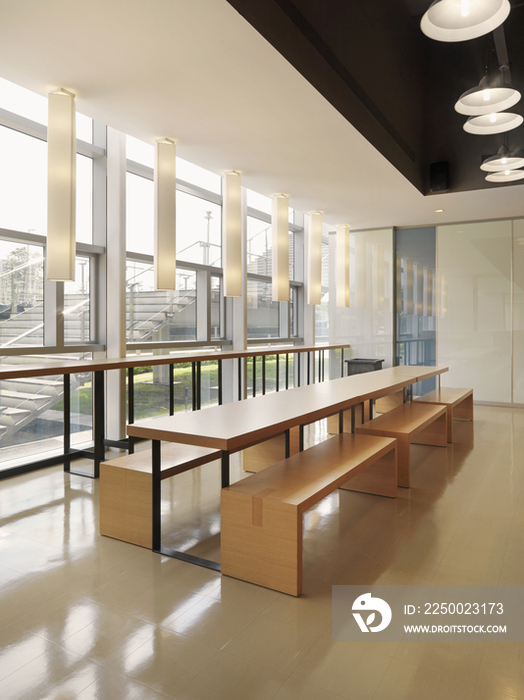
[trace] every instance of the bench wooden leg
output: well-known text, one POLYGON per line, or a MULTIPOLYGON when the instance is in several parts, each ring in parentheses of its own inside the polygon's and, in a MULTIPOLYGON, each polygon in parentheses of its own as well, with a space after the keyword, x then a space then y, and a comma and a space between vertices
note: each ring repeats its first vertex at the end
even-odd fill
POLYGON ((387 454, 386 454, 357 474, 339 488, 348 490, 395 498, 397 494, 397 450, 395 445, 387 454))
POLYGON ((295 596, 300 595, 302 588, 302 516, 294 505, 277 502, 270 504, 260 496, 268 494, 262 492, 259 497, 230 492, 226 489, 221 492, 221 570, 223 574, 295 596))
POLYGON ((453 440, 453 410, 452 406, 447 406, 447 442, 452 444, 453 440))
POLYGON ((411 442, 417 444, 446 447, 448 442, 447 411, 446 411, 429 425, 412 437, 411 442))
POLYGON ((409 439, 397 437, 397 464, 398 486, 408 488, 410 487, 410 444, 409 439))
POLYGON ((115 467, 109 464, 101 463, 100 484, 100 534, 151 549, 152 545, 152 522, 151 518, 152 504, 152 479, 151 474, 115 467))
POLYGON ((453 411, 453 418, 457 420, 473 421, 473 394, 471 394, 462 401, 457 405, 455 407, 453 411))

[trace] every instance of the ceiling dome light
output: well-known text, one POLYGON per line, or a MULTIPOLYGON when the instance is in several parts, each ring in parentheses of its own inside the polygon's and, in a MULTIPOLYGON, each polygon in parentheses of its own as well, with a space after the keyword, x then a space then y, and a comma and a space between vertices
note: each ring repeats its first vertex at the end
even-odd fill
POLYGON ((507 170, 503 171, 495 172, 488 174, 485 179, 490 182, 506 182, 515 181, 519 180, 524 179, 524 170, 507 170))
POLYGON ((509 0, 435 0, 423 16, 421 22, 421 29, 426 36, 439 41, 448 42, 455 42, 467 40, 479 37, 492 31, 505 21, 511 9, 509 0))
POLYGON ((456 103, 454 107, 458 113, 470 116, 482 115, 492 113, 500 112, 514 106, 521 98, 521 93, 509 83, 505 84, 501 76, 490 79, 486 74, 480 82, 479 85, 464 92, 456 103))
POLYGON ((524 156, 520 156, 515 153, 510 152, 509 148, 504 144, 499 150, 497 154, 484 160, 481 166, 481 170, 488 172, 497 172, 511 170, 518 168, 524 167, 524 156))
POLYGON ((502 112, 471 117, 467 120, 463 127, 466 132, 473 134, 484 135, 500 133, 509 131, 518 127, 523 123, 524 119, 522 116, 514 113, 502 112))

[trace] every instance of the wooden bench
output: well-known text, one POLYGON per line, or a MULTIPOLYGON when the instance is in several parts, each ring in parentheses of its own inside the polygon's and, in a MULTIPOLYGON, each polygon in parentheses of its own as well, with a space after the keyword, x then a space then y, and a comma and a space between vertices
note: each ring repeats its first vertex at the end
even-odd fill
POLYGON ((446 406, 435 405, 410 402, 402 405, 356 428, 357 434, 363 434, 398 438, 398 485, 404 487, 410 487, 410 443, 447 447, 447 413, 446 406))
POLYGON ((473 389, 441 387, 416 399, 416 403, 421 403, 445 405, 447 408, 448 424, 448 442, 453 442, 453 420, 473 421, 473 389))
MULTIPOLYGON (((144 450, 136 453, 100 463, 100 534, 152 549, 152 459, 151 450, 144 450)), ((204 447, 172 443, 162 446, 162 460, 161 476, 162 480, 202 465, 220 458, 221 450, 204 447)))
POLYGON ((221 505, 221 572, 227 575, 296 596, 300 595, 302 587, 302 514, 339 487, 392 497, 397 495, 396 440, 344 433, 334 437, 265 469, 222 490, 221 505))

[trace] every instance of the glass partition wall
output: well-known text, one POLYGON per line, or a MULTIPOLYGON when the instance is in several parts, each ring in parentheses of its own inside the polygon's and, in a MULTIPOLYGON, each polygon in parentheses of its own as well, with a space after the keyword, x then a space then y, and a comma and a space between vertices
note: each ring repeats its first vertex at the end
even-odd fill
MULTIPOLYGON (((436 260, 436 231, 434 227, 421 228, 395 229, 396 303, 396 339, 395 346, 396 364, 430 366, 436 364, 436 330, 438 278, 436 260)), ((414 385, 414 394, 420 395, 433 390, 436 385, 436 380, 432 378, 414 385)))
POLYGON ((521 387, 522 371, 518 359, 522 357, 522 339, 519 333, 519 312, 512 317, 512 306, 520 307, 522 274, 519 238, 523 222, 501 221, 439 226, 437 232, 439 305, 438 328, 438 363, 449 366, 450 371, 441 377, 444 385, 474 388, 474 400, 498 403, 519 402, 519 388, 513 393, 513 372, 516 387, 521 387), (513 268, 515 281, 512 287, 513 268))

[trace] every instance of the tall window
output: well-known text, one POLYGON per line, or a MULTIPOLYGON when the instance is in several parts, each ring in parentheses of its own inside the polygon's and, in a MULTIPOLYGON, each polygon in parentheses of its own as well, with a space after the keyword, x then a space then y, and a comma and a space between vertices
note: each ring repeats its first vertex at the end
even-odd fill
POLYGON ((0 241, 0 344, 5 347, 14 347, 28 345, 43 345, 43 282, 44 276, 42 247, 7 241, 0 241))
POLYGON ((177 256, 178 260, 219 267, 221 266, 221 207, 201 198, 177 191, 177 256))

